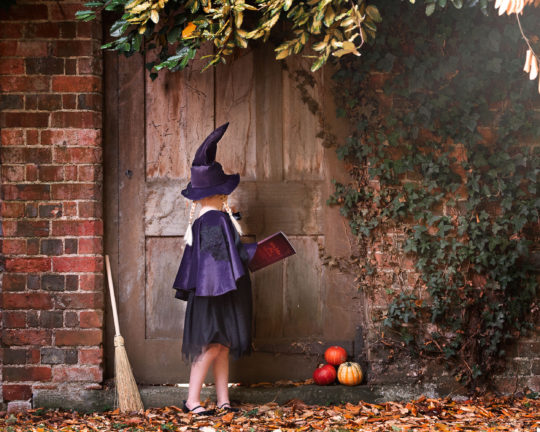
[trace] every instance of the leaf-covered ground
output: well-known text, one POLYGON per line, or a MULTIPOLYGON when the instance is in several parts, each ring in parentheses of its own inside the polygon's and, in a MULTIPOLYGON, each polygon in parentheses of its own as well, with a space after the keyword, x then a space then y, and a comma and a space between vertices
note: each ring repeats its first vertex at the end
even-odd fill
POLYGON ((540 430, 540 400, 525 398, 487 398, 455 402, 450 399, 431 399, 422 397, 417 400, 403 403, 389 402, 381 405, 365 403, 325 406, 307 405, 300 401, 293 400, 283 406, 272 403, 264 405, 240 405, 240 413, 222 413, 213 417, 204 417, 182 413, 181 409, 173 406, 160 409, 149 409, 142 413, 121 414, 117 410, 103 413, 81 414, 67 411, 38 409, 19 414, 1 415, 0 420, 0 430, 8 432, 23 431, 47 432, 52 431, 198 431, 206 432, 221 431, 340 431, 353 430, 376 431, 533 431, 540 430))

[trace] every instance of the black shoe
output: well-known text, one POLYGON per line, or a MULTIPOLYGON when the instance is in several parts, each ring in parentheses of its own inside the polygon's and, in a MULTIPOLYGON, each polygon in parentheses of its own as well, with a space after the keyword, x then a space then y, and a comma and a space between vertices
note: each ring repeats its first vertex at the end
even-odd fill
POLYGON ((238 410, 240 409, 231 407, 230 403, 223 403, 222 405, 217 407, 220 411, 221 410, 235 413, 240 411, 238 410))
POLYGON ((188 408, 186 404, 186 400, 183 400, 183 404, 182 411, 185 413, 192 413, 196 415, 210 416, 215 414, 215 410, 211 409, 212 410, 206 410, 198 412, 193 411, 199 408, 204 408, 200 405, 197 405, 197 406, 191 409, 188 408))

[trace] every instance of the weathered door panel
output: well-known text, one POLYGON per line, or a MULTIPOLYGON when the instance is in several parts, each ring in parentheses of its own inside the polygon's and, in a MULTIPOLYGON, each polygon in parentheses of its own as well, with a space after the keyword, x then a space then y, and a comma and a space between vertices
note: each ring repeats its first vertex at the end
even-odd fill
POLYGON ((317 113, 326 109, 324 72, 313 75, 298 70, 310 70, 300 58, 287 60, 286 66, 274 60, 270 48, 260 48, 214 69, 201 73, 204 62, 199 60, 183 72, 163 73, 152 83, 144 69, 144 58, 137 56, 118 60, 118 67, 108 71, 118 84, 117 115, 118 136, 110 144, 118 147, 116 174, 117 200, 118 225, 111 224, 109 235, 117 238, 117 248, 111 246, 111 253, 117 253, 120 318, 135 376, 139 382, 159 384, 187 381, 190 368, 181 361, 181 343, 185 303, 175 299, 172 285, 183 250, 183 237, 190 207, 180 193, 189 180, 191 161, 197 148, 211 130, 229 120, 230 127, 218 146, 217 157, 228 173, 239 172, 243 180, 229 200, 242 212, 249 241, 259 240, 279 230, 286 232, 297 251, 297 255, 253 274, 254 310, 254 354, 235 363, 231 368, 231 379, 244 381, 303 378, 309 376, 326 341, 353 341, 358 314, 349 307, 350 279, 322 266, 320 249, 327 246, 334 250, 347 250, 341 244, 347 241, 331 219, 336 213, 325 206, 331 177, 336 168, 335 157, 330 165, 320 137, 321 117, 317 113), (328 316, 329 312, 339 314, 339 318, 328 316), (345 300, 333 296, 337 293, 345 296, 345 300))

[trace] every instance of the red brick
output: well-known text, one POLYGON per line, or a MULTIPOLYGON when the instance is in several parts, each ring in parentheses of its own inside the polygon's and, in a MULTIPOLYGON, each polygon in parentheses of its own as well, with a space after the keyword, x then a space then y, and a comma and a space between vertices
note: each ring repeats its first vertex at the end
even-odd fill
POLYGON ((63 95, 62 96, 62 105, 63 109, 76 109, 77 97, 75 94, 65 94, 63 95))
POLYGON ((77 25, 77 37, 80 38, 96 38, 96 39, 100 37, 99 33, 99 29, 96 25, 96 23, 90 22, 78 22, 77 25))
POLYGON ((60 74, 64 73, 64 67, 65 61, 63 58, 49 57, 36 57, 34 56, 30 58, 26 58, 25 62, 26 66, 26 73, 30 75, 40 74, 41 75, 53 75, 60 74))
POLYGON ((101 129, 72 129, 65 131, 66 142, 68 146, 89 147, 93 147, 101 145, 101 129))
POLYGON ((26 240, 4 238, 2 244, 2 250, 3 254, 8 255, 22 255, 26 254, 26 240))
POLYGON ((93 274, 80 275, 80 290, 85 291, 96 291, 100 292, 103 291, 104 285, 104 279, 103 275, 99 274, 93 274))
POLYGON ((79 360, 80 364, 98 365, 102 363, 103 359, 103 350, 100 348, 94 348, 90 349, 79 349, 79 360))
POLYGON ((91 183, 82 183, 80 184, 55 184, 51 185, 51 198, 54 199, 64 200, 69 199, 99 199, 101 195, 100 194, 100 188, 98 185, 91 183))
POLYGON ((71 4, 63 2, 55 2, 49 4, 49 20, 54 21, 76 21, 75 17, 76 11, 82 10, 82 6, 79 4, 71 4))
POLYGON ((68 58, 66 59, 65 60, 65 75, 77 75, 77 58, 68 58))
POLYGON ((18 311, 17 312, 13 311, 5 311, 2 313, 3 325, 4 328, 26 328, 26 312, 18 311))
POLYGON ((5 200, 45 200, 49 199, 50 195, 50 190, 51 186, 47 184, 19 184, 15 185, 9 184, 4 184, 2 188, 5 200))
POLYGON ((2 289, 4 292, 11 291, 24 291, 26 287, 26 275, 22 274, 12 274, 8 273, 4 274, 2 282, 2 289))
POLYGON ((65 180, 68 181, 77 181, 78 177, 78 167, 75 165, 67 165, 69 166, 65 166, 64 172, 65 180))
POLYGON ((49 234, 49 221, 36 221, 24 219, 16 220, 15 231, 11 225, 6 228, 5 237, 47 237, 49 234))
POLYGON ((4 76, 0 81, 0 91, 5 92, 31 92, 48 91, 50 78, 47 76, 4 76))
POLYGON ((48 129, 42 131, 41 136, 41 145, 60 145, 64 146, 67 145, 67 141, 65 139, 65 131, 62 129, 48 129))
POLYGON ((79 241, 79 254, 98 254, 103 252, 102 238, 80 238, 79 241))
POLYGON ((5 384, 3 387, 3 397, 4 401, 22 400, 26 400, 32 398, 32 387, 29 385, 19 385, 5 384))
POLYGON ((93 311, 81 311, 79 316, 80 322, 80 328, 101 328, 103 324, 103 312, 99 310, 93 311))
POLYGON ((29 23, 26 25, 25 34, 26 38, 32 39, 49 38, 59 38, 60 34, 60 29, 57 23, 47 22, 42 22, 38 23, 29 23))
POLYGON ((101 180, 101 171, 100 166, 96 165, 84 165, 78 167, 78 177, 80 181, 94 181, 101 180))
POLYGON ((27 240, 27 254, 30 255, 38 255, 39 253, 39 239, 35 238, 32 238, 27 240))
POLYGON ((63 166, 53 165, 45 165, 39 167, 38 177, 40 181, 49 182, 57 182, 63 180, 63 166))
POLYGON ((60 30, 60 37, 66 39, 72 39, 76 38, 77 32, 77 24, 79 23, 73 22, 61 22, 63 23, 58 23, 56 24, 60 30))
POLYGON ((53 367, 53 382, 84 382, 86 381, 99 382, 102 380, 102 372, 101 368, 94 366, 89 367, 73 366, 59 365, 53 367))
POLYGON ((2 57, 15 56, 17 52, 18 42, 16 41, 0 41, 0 57, 2 57))
POLYGON ((3 232, 3 236, 6 237, 16 237, 17 235, 17 221, 15 220, 4 220, 2 224, 3 232))
POLYGON ((0 118, 0 127, 47 127, 49 120, 49 113, 27 112, 3 112, 0 118))
POLYGON ((84 110, 88 110, 101 111, 102 109, 102 98, 101 94, 97 94, 78 94, 78 109, 84 110))
POLYGON ((26 111, 32 111, 37 110, 37 94, 26 94, 24 97, 24 107, 26 111))
POLYGON ((102 154, 101 148, 87 147, 60 147, 55 149, 54 162, 61 163, 88 164, 99 163, 101 162, 102 154))
POLYGON ((50 330, 19 329, 11 329, 9 330, 5 330, 2 335, 2 342, 8 346, 17 345, 50 345, 52 342, 52 338, 50 330))
POLYGON ((91 56, 94 54, 93 49, 93 42, 85 40, 58 40, 53 43, 53 55, 59 57, 74 57, 91 56))
POLYGON ((55 94, 42 94, 37 96, 37 107, 39 110, 52 111, 58 110, 62 108, 62 99, 61 95, 55 94))
POLYGON ((24 212, 24 204, 19 202, 10 202, 2 201, 1 206, 1 215, 5 218, 15 218, 23 216, 24 212))
POLYGON ((38 176, 37 177, 38 172, 38 168, 37 166, 33 164, 28 164, 30 165, 26 165, 26 181, 29 181, 34 182, 37 180, 38 176))
POLYGON ((0 25, 0 39, 18 39, 22 38, 24 25, 22 23, 18 23, 10 22, 9 25, 0 25))
POLYGON ((94 74, 101 77, 102 71, 102 64, 98 57, 87 57, 85 58, 78 58, 78 74, 83 75, 89 74, 88 75, 94 74))
POLYGON ((51 114, 51 126, 54 127, 79 128, 100 128, 102 125, 101 113, 95 112, 85 112, 58 111, 51 114))
POLYGON ((102 337, 103 333, 102 330, 57 330, 55 334, 55 346, 96 346, 102 343, 102 337))
MULTIPOLYGON (((52 257, 53 267, 53 271, 58 272, 98 272, 103 270, 103 261, 102 257, 52 257)), ((11 260, 7 260, 8 263, 11 260)))
POLYGON ((77 203, 75 202, 64 202, 63 205, 63 212, 64 216, 69 217, 73 216, 73 217, 77 216, 77 203))
POLYGON ((39 130, 37 129, 27 129, 26 132, 26 144, 29 146, 39 145, 40 144, 39 139, 39 130))
POLYGON ((95 201, 87 201, 83 202, 78 202, 78 212, 80 218, 101 218, 103 211, 102 207, 102 203, 95 201))
POLYGON ((82 293, 78 292, 60 292, 55 294, 54 299, 54 305, 56 309, 99 309, 103 308, 103 292, 86 292, 82 293))
POLYGON ((14 147, 1 147, 2 161, 5 164, 35 163, 37 164, 50 163, 52 159, 52 152, 50 148, 42 148, 18 147, 12 146, 14 147))
POLYGON ((103 235, 103 225, 102 221, 96 220, 60 220, 58 221, 53 221, 52 234, 54 236, 64 236, 68 235, 73 236, 84 236, 103 235))
POLYGON ((3 372, 3 379, 6 381, 10 381, 14 382, 21 381, 50 381, 52 377, 51 369, 50 366, 26 366, 22 367, 4 367, 3 372))
POLYGON ((0 64, 0 74, 5 75, 11 75, 24 74, 24 60, 20 58, 16 59, 4 58, 0 64))
POLYGON ((35 364, 40 363, 41 359, 40 349, 29 349, 27 353, 27 363, 30 364, 35 364))
POLYGON ((2 129, 0 132, 0 141, 2 146, 21 146, 25 144, 23 130, 19 129, 2 129))
POLYGON ((75 93, 96 92, 101 90, 101 78, 90 76, 60 76, 52 76, 52 90, 56 92, 75 93))
POLYGON ((24 166, 18 165, 14 166, 1 166, 2 172, 2 180, 5 182, 21 182, 25 180, 25 171, 24 166))
POLYGON ((6 260, 6 270, 12 272, 42 272, 49 271, 51 267, 51 262, 50 258, 10 258, 6 260))
POLYGON ((0 9, 0 21, 13 21, 17 20, 21 21, 42 20, 48 19, 48 10, 47 5, 43 4, 38 4, 35 3, 31 4, 15 4, 10 7, 6 9, 0 9))
POLYGON ((53 304, 50 296, 48 293, 28 292, 22 293, 11 292, 7 293, 3 293, 3 309, 51 309, 53 304))

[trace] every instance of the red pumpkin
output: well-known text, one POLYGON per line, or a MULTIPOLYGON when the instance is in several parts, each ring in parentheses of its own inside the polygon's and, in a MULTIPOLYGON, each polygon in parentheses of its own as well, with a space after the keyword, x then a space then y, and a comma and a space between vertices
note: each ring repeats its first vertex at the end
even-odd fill
POLYGON ((328 385, 334 382, 336 378, 336 371, 334 366, 328 364, 326 365, 321 365, 313 372, 313 378, 316 384, 321 385, 328 385))
POLYGON ((325 352, 324 357, 327 363, 332 365, 337 366, 345 362, 347 358, 347 354, 344 348, 337 346, 333 346, 328 348, 325 352))
POLYGON ((339 366, 337 375, 340 383, 346 385, 350 386, 354 386, 360 384, 363 378, 363 374, 359 364, 352 362, 346 362, 339 366))

